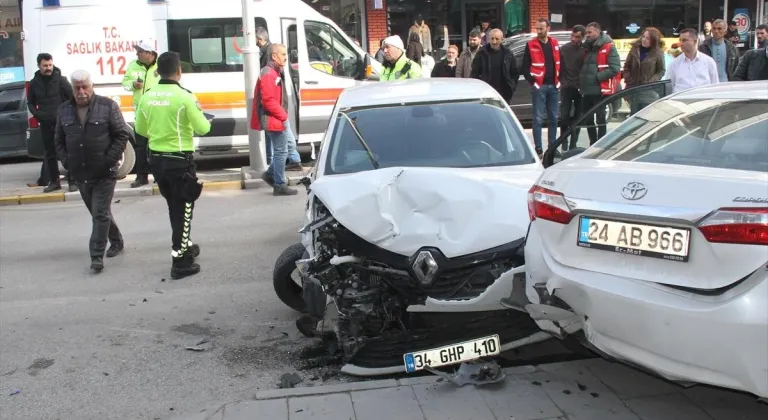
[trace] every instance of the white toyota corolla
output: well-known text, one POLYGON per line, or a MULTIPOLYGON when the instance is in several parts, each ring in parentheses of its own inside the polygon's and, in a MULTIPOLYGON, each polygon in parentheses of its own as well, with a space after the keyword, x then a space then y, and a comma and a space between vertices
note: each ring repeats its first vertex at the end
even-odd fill
POLYGON ((768 81, 717 84, 671 95, 643 109, 580 155, 548 167, 529 193, 530 226, 525 245, 527 311, 540 327, 559 337, 574 334, 605 355, 651 370, 673 381, 710 384, 749 392, 768 398, 768 81))

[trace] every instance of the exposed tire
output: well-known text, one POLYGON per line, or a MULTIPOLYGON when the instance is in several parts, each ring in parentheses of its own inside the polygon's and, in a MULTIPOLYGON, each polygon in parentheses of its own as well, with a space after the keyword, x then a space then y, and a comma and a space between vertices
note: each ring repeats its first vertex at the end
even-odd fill
POLYGON ((123 179, 130 173, 134 166, 136 161, 136 154, 133 145, 127 141, 125 150, 120 161, 118 162, 119 166, 117 174, 117 179, 123 179))
POLYGON ((276 261, 273 273, 273 286, 278 297, 281 301, 291 308, 302 313, 307 313, 307 307, 302 295, 302 287, 295 282, 292 277, 293 272, 297 270, 295 262, 300 259, 305 258, 306 252, 303 244, 299 243, 292 245, 283 251, 276 261))

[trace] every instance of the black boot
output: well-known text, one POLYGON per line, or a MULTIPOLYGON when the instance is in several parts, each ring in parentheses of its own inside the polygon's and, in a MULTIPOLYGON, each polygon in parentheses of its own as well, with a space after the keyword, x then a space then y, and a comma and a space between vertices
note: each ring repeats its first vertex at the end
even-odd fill
POLYGON ((187 248, 186 253, 188 253, 194 258, 198 257, 200 254, 200 249, 199 245, 195 244, 194 244, 192 245, 191 245, 187 248))
POLYGON ((171 274, 171 278, 175 280, 181 279, 188 276, 194 275, 200 272, 200 265, 195 263, 194 262, 194 258, 191 253, 187 252, 179 257, 172 257, 173 259, 171 274))
POLYGON ((102 257, 92 257, 91 260, 91 264, 90 269, 91 269, 93 273, 99 273, 103 270, 104 266, 102 257))
POLYGON ((58 183, 54 182, 45 187, 43 191, 44 193, 48 193, 62 189, 61 183, 59 181, 58 183))
POLYGON ((137 174, 135 181, 130 184, 131 188, 137 188, 149 184, 148 178, 148 174, 137 174))

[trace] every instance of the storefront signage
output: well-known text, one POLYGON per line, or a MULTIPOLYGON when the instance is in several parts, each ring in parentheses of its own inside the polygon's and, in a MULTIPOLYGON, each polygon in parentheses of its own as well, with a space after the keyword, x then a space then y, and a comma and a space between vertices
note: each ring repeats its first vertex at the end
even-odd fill
POLYGON ((635 34, 639 31, 640 27, 640 26, 635 23, 631 23, 626 27, 627 31, 631 34, 635 34))
POLYGON ((734 14, 733 21, 736 21, 737 30, 739 34, 741 42, 747 41, 751 27, 751 20, 749 16, 749 10, 745 8, 738 8, 734 10, 734 14))

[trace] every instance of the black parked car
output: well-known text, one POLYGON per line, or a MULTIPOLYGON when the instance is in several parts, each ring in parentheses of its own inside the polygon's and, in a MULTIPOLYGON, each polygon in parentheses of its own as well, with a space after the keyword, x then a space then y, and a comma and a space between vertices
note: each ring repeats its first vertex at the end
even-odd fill
POLYGON ((27 146, 26 141, 28 120, 27 122, 27 109, 25 85, 24 82, 13 82, 0 85, 0 158, 27 156, 27 146))
MULTIPOLYGON (((512 100, 511 107, 518 119, 523 123, 532 123, 533 117, 532 103, 529 84, 522 75, 520 77, 518 86, 512 100)), ((530 40, 535 38, 537 34, 527 33, 510 37, 505 39, 503 44, 506 48, 510 49, 515 56, 518 68, 522 72, 522 66, 523 56, 526 45, 530 40)), ((548 34, 557 40, 560 45, 570 42, 571 36, 571 31, 555 31, 548 34)), ((621 101, 620 99, 607 106, 607 120, 610 121, 615 111, 621 108, 621 101)))

